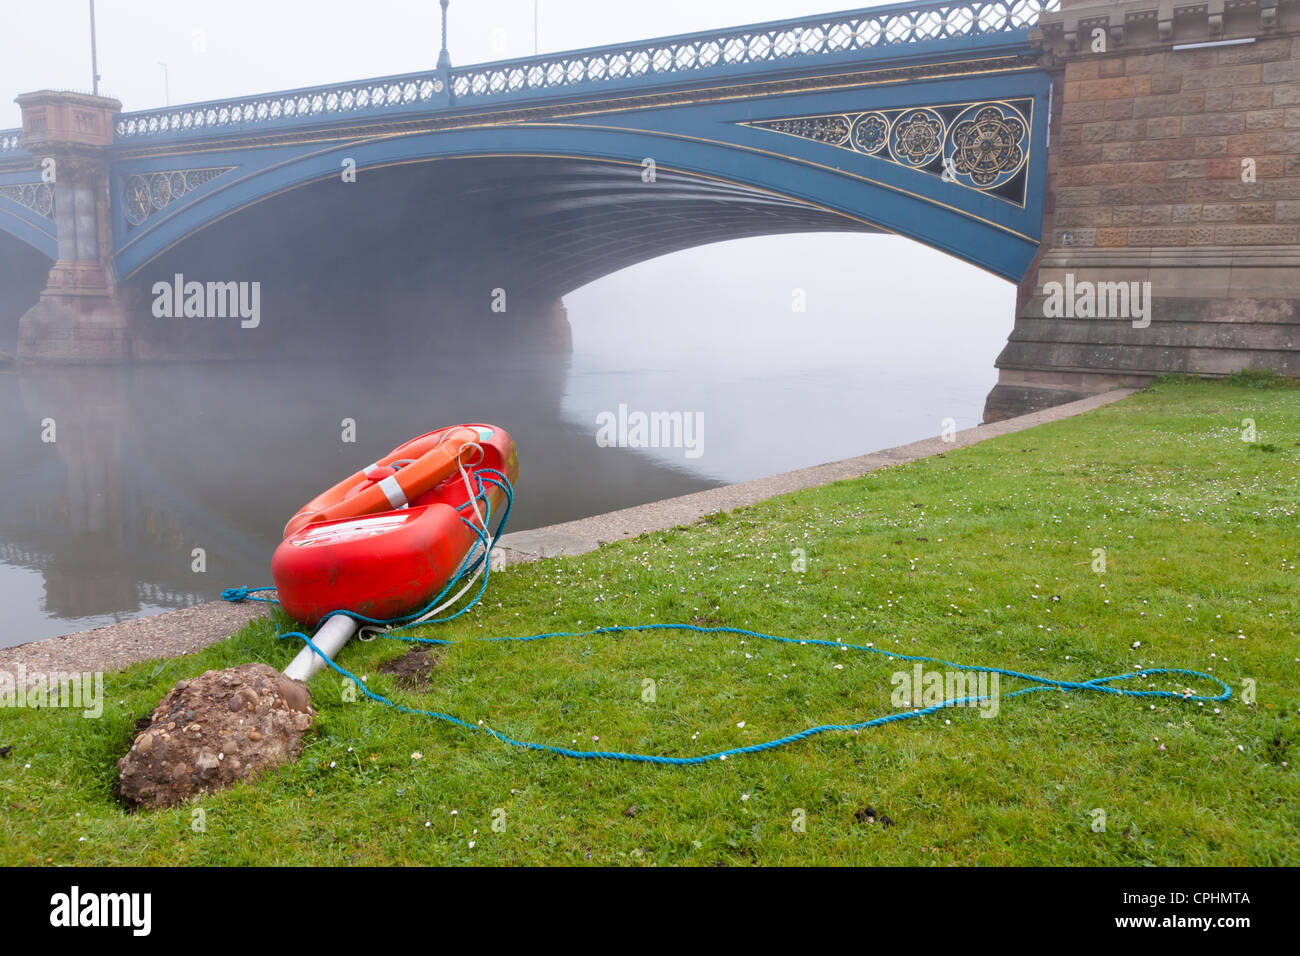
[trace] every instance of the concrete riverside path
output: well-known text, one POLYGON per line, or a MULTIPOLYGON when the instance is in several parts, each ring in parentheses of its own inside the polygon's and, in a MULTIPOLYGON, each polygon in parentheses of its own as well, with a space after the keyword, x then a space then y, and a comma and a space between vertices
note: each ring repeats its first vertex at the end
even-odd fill
MULTIPOLYGON (((692 523, 710 514, 727 511, 795 491, 852 478, 899 464, 914 461, 1094 410, 1129 396, 1135 389, 1118 389, 1065 404, 956 432, 951 441, 935 437, 847 459, 729 485, 537 529, 506 534, 499 540, 493 561, 494 568, 554 557, 580 555, 608 543, 692 523)), ((249 622, 268 613, 268 605, 257 602, 233 603, 217 601, 0 650, 0 670, 15 671, 21 665, 31 675, 59 671, 111 671, 145 660, 188 655, 224 639, 249 622)))

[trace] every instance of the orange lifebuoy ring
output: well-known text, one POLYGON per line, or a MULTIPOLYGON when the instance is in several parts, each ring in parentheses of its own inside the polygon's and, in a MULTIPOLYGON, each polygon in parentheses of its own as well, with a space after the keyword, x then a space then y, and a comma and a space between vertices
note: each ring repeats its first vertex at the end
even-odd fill
POLYGON ((453 427, 432 432, 407 442, 392 451, 388 456, 345 479, 312 500, 292 517, 285 527, 283 537, 287 538, 310 524, 398 509, 431 490, 458 469, 463 452, 470 447, 480 447, 478 430, 467 427, 453 427), (399 468, 393 466, 398 463, 406 463, 399 468))

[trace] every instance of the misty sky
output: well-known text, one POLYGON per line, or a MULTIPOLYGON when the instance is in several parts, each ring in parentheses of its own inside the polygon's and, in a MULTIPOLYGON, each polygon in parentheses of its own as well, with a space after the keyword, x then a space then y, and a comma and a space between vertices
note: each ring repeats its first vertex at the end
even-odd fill
MULTIPOLYGON (((686 345, 696 356, 742 357, 757 364, 792 362, 945 369, 979 364, 994 381, 992 363, 1013 323, 1014 286, 981 270, 899 237, 837 234, 786 236, 725 243, 675 254, 608 277, 566 297, 578 350, 672 356, 686 345), (807 292, 808 312, 796 315, 790 307, 794 288, 807 292)), ((432 68, 440 48, 437 0, 316 0, 100 0, 96 5, 101 92, 119 98, 127 110, 228 97, 432 68)), ((540 49, 542 53, 843 9, 833 0, 539 0, 540 49)), ((36 3, 7 2, 0 40, 0 129, 21 124, 15 94, 44 88, 88 90, 91 86, 87 0, 42 0, 36 3)), ((449 45, 454 64, 464 64, 532 54, 534 41, 534 0, 452 0, 449 45)))

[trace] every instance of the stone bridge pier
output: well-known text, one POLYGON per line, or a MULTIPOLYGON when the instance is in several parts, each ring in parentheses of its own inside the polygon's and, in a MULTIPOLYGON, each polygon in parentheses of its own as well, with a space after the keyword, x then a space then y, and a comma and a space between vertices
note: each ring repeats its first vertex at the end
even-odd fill
POLYGON ((1214 376, 1242 369, 1269 369, 1300 376, 1300 4, 1287 0, 1062 0, 1061 10, 1041 16, 1035 39, 1055 77, 1043 242, 1020 287, 1014 329, 996 362, 1000 379, 986 401, 985 420, 999 419, 1175 372, 1214 376))
MULTIPOLYGON (((284 353, 302 339, 416 342, 481 341, 564 349, 569 331, 558 297, 600 276, 664 253, 738 236, 829 230, 896 232, 1020 283, 1015 319, 983 417, 992 421, 1175 372, 1217 376, 1245 368, 1300 372, 1300 0, 918 0, 913 8, 890 6, 558 54, 425 72, 123 114, 115 99, 47 91, 22 95, 21 150, 12 131, 0 130, 0 224, 54 263, 38 302, 18 320, 19 360, 93 362, 284 353), (150 311, 149 290, 202 268, 223 282, 266 279, 264 335, 207 331, 150 311), (509 315, 483 314, 491 287, 518 281, 509 315), (659 164, 654 193, 644 191, 644 157, 659 164), (339 161, 365 173, 344 187, 339 161)), ((18 314, 36 295, 33 282, 7 314, 18 314)))
POLYGON ((108 148, 114 140, 114 120, 122 105, 118 100, 78 93, 43 91, 18 96, 23 118, 23 142, 54 191, 54 216, 58 240, 58 253, 38 302, 19 320, 18 349, 21 358, 36 361, 116 362, 129 358, 129 314, 120 298, 111 263, 112 242, 108 209, 108 148))

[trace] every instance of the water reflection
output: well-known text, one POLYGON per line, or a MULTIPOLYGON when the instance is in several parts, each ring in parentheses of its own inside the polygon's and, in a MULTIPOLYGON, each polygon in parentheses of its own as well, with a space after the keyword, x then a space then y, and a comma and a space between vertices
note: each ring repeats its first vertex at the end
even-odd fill
POLYGON ((26 370, 0 376, 0 447, 7 449, 0 471, 0 592, 11 614, 0 647, 214 598, 225 585, 269 582, 269 558, 284 522, 302 503, 339 478, 413 435, 457 420, 478 419, 502 424, 517 438, 527 494, 521 494, 511 528, 534 527, 709 486, 716 482, 635 454, 600 454, 589 429, 564 422, 561 407, 570 361, 569 356, 536 355, 483 368, 461 359, 428 360, 404 365, 229 363, 26 370), (356 443, 342 441, 344 418, 356 421, 356 443), (195 549, 201 549, 205 570, 195 571, 195 549))
POLYGON ((409 437, 458 420, 487 420, 509 429, 519 445, 521 469, 513 530, 526 529, 866 452, 938 433, 946 416, 962 428, 975 424, 994 372, 985 368, 940 368, 929 358, 910 369, 888 359, 833 367, 772 363, 761 370, 753 356, 725 362, 686 354, 651 362, 631 356, 579 354, 371 363, 230 362, 25 370, 0 375, 0 600, 7 609, 1 647, 216 598, 227 585, 269 583, 269 561, 285 519, 321 490, 409 437), (680 449, 600 448, 596 443, 596 415, 622 404, 644 411, 687 411, 704 415, 704 455, 692 460, 680 449), (356 443, 342 442, 343 419, 356 420, 356 443), (195 572, 195 548, 202 548, 207 570, 195 572), (52 422, 55 442, 41 441, 52 422))

